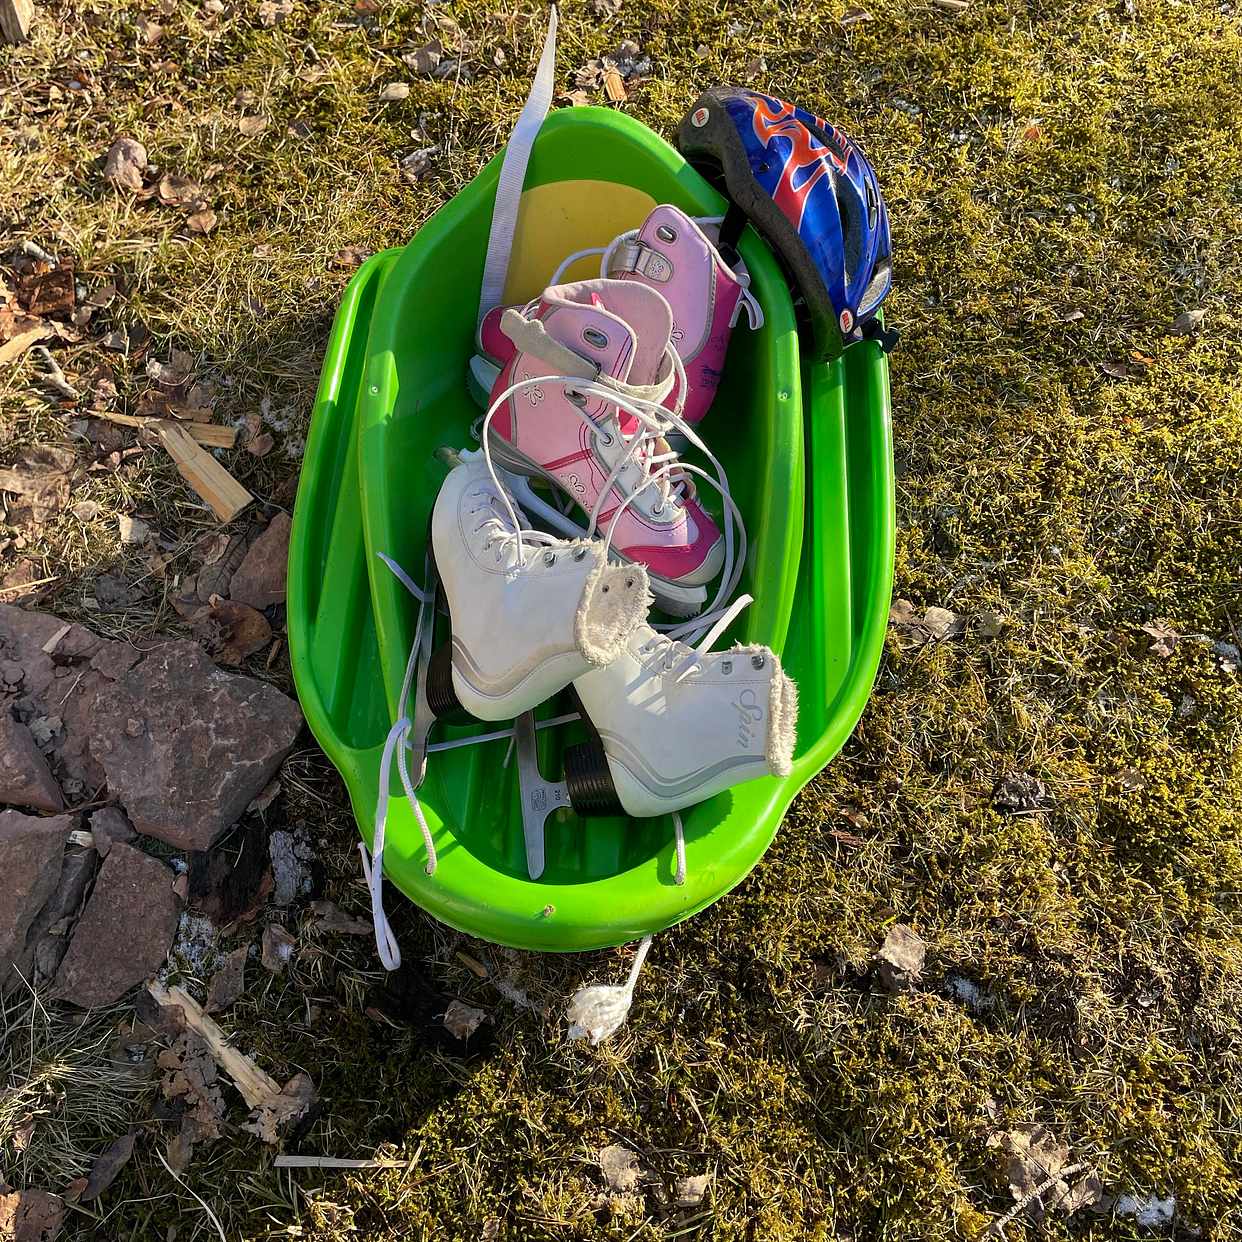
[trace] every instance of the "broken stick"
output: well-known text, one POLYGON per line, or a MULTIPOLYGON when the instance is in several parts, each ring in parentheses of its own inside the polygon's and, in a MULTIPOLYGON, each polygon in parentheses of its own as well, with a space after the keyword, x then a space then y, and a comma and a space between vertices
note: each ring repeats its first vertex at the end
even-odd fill
POLYGON ((149 993, 162 1006, 176 1006, 183 1011, 186 1026, 194 1031, 205 1041, 218 1065, 230 1076, 248 1106, 253 1109, 281 1094, 281 1085, 262 1070, 249 1058, 229 1044, 221 1028, 207 1015, 193 998, 180 987, 166 988, 155 982, 147 984, 149 993))
POLYGON ((181 427, 199 444, 209 448, 234 448, 238 430, 234 427, 195 421, 175 422, 170 420, 147 417, 126 415, 109 411, 90 410, 88 415, 121 425, 156 431, 165 426, 181 427))
POLYGON ((195 491, 210 507, 220 521, 227 523, 251 503, 254 497, 204 448, 198 444, 181 425, 162 421, 157 430, 161 441, 175 462, 180 473, 195 491))
POLYGON ((273 1162, 275 1168, 291 1168, 354 1169, 403 1169, 409 1167, 412 1162, 408 1160, 386 1159, 356 1159, 315 1156, 277 1155, 273 1162))

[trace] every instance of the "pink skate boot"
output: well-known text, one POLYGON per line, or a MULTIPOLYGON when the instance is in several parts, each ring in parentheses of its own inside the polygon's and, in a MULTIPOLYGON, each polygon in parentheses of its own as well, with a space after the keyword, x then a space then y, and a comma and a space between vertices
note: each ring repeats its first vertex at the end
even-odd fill
POLYGON ((696 612, 705 597, 704 585, 719 573, 726 562, 726 540, 694 496, 689 467, 682 464, 663 438, 670 425, 662 404, 678 371, 670 341, 673 314, 663 296, 637 281, 592 280, 547 289, 525 312, 510 307, 500 322, 511 355, 496 380, 481 437, 494 465, 515 475, 548 480, 588 515, 587 537, 600 530, 615 555, 648 566, 652 592, 673 611, 696 612))
MULTIPOLYGON (((762 312, 748 288, 749 279, 743 267, 738 272, 726 265, 713 240, 716 221, 697 222, 676 207, 663 204, 653 209, 639 230, 621 235, 607 249, 579 251, 564 260, 549 283, 555 285, 561 274, 578 259, 598 253, 603 255, 601 276, 648 285, 662 294, 673 312, 672 342, 682 361, 687 381, 685 392, 677 382, 663 404, 680 415, 691 426, 701 421, 715 398, 732 330, 743 308, 753 329, 762 325, 762 312)), ((497 369, 510 360, 514 349, 500 328, 505 307, 495 308, 484 317, 477 335, 478 356, 472 364, 472 384, 478 397, 490 390, 497 369)))

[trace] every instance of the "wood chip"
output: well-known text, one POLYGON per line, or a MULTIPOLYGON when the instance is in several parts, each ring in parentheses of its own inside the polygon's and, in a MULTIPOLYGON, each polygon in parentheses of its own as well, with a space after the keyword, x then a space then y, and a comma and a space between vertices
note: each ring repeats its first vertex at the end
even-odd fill
POLYGON ((244 116, 238 119, 238 129, 244 137, 255 137, 266 129, 269 123, 267 117, 257 116, 244 116))
POLYGON ((157 429, 160 440, 175 462, 180 473, 195 491, 209 506, 220 522, 230 522, 255 499, 207 450, 198 444, 184 428, 176 424, 161 422, 157 429))
POLYGON ((26 41, 34 15, 34 6, 31 0, 0 0, 0 32, 7 42, 16 44, 26 41))
POLYGON ((629 98, 620 73, 615 67, 610 67, 604 71, 603 82, 605 93, 610 101, 618 103, 624 102, 629 98))

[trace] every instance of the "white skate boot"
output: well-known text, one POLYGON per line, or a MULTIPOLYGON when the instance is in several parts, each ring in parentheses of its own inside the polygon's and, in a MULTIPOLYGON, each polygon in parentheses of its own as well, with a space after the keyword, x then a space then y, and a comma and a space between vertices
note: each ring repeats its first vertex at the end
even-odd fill
MULTIPOLYGON (((675 812, 741 782, 768 775, 788 775, 796 738, 797 690, 771 649, 757 644, 709 654, 713 633, 697 649, 660 634, 644 623, 630 633, 623 654, 607 666, 582 675, 573 683, 594 739, 565 751, 566 775, 575 809, 599 814, 622 813, 642 818, 675 812)), ((732 618, 726 614, 716 633, 732 618)))
POLYGON ((445 716, 455 701, 471 715, 487 721, 508 720, 538 705, 590 670, 608 663, 622 653, 631 630, 644 619, 651 602, 647 572, 642 565, 609 563, 602 541, 567 540, 522 527, 524 517, 493 477, 481 452, 465 452, 443 483, 432 517, 432 549, 451 618, 452 643, 433 654, 428 675, 428 698, 437 716, 445 716))

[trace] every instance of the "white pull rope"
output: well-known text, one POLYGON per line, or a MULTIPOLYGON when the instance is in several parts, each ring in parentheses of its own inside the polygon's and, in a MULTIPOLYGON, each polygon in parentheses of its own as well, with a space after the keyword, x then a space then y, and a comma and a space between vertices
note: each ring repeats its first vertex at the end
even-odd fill
POLYGON ((506 147, 498 180, 481 289, 478 317, 480 323, 487 311, 500 304, 503 297, 526 170, 534 142, 550 106, 554 89, 557 9, 552 5, 543 49, 530 91, 506 147))
POLYGON ((622 986, 606 985, 593 985, 578 989, 565 1012, 570 1023, 569 1040, 588 1038, 594 1047, 611 1036, 624 1022, 631 1007, 636 983, 652 942, 652 936, 647 936, 640 943, 626 983, 622 986))

